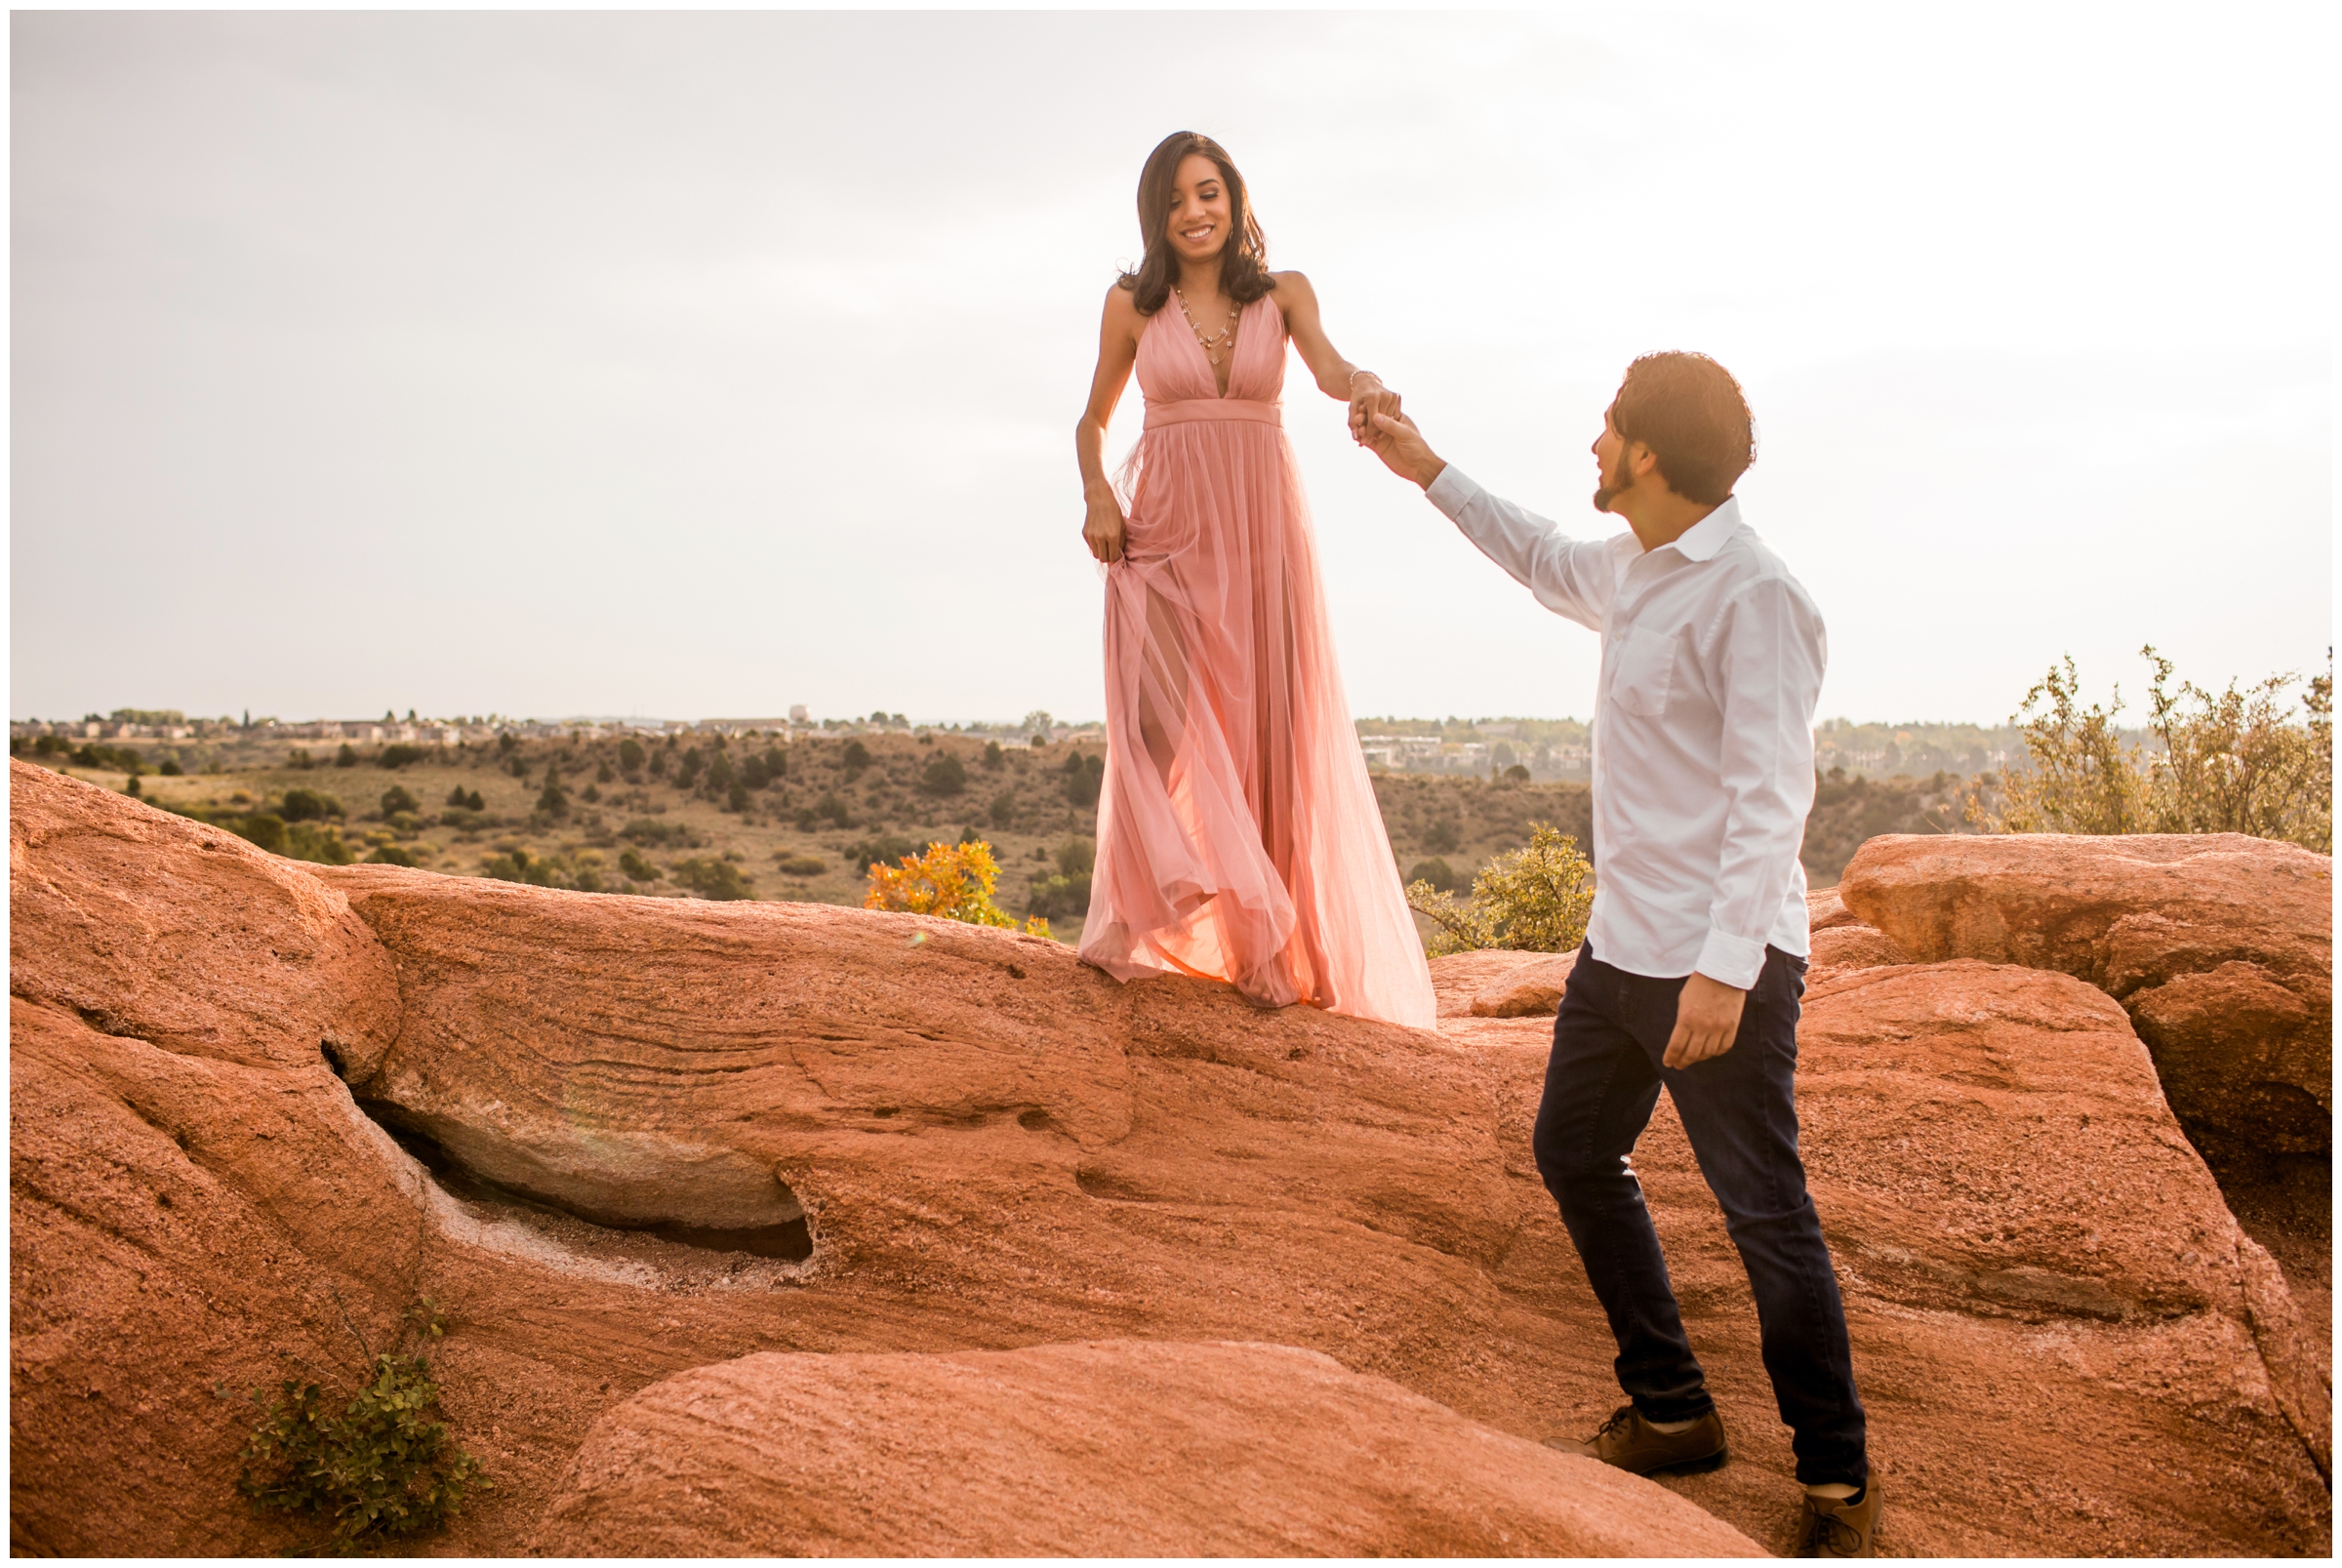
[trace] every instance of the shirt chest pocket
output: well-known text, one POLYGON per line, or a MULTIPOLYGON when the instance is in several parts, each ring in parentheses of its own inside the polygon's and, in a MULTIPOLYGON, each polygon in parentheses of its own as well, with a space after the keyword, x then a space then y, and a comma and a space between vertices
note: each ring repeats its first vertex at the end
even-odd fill
POLYGON ((1614 704, 1627 713, 1656 717, 1665 714, 1676 684, 1676 639, 1671 635, 1630 626, 1615 649, 1611 694, 1614 704))

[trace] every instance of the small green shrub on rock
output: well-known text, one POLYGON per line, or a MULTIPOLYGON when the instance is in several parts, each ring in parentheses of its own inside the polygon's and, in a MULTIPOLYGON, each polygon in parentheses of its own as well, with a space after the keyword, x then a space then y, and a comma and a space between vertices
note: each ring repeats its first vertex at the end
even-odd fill
POLYGON ((288 1379, 265 1404, 257 1388, 249 1396, 263 1416, 242 1452, 243 1467, 235 1485, 257 1515, 272 1510, 302 1515, 331 1526, 319 1548, 346 1555, 440 1530, 458 1515, 467 1494, 494 1489, 477 1460, 448 1439, 445 1424, 424 1419, 440 1393, 424 1355, 405 1348, 414 1338, 439 1338, 445 1321, 426 1298, 404 1314, 400 1350, 370 1355, 370 1379, 336 1415, 318 1383, 288 1379))
POLYGON ((665 872, 632 848, 621 853, 619 864, 622 871, 631 882, 646 883, 664 878, 665 872))

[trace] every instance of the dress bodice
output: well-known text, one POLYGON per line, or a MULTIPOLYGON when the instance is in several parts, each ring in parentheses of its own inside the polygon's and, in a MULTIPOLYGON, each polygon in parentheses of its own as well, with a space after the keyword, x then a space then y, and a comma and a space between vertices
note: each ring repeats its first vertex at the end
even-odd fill
MULTIPOLYGON (((1135 367, 1141 390, 1148 404, 1215 399, 1221 397, 1210 362, 1174 295, 1154 313, 1141 339, 1135 367)), ((1286 325, 1272 292, 1243 307, 1238 320, 1227 399, 1272 403, 1280 398, 1285 365, 1286 325)))

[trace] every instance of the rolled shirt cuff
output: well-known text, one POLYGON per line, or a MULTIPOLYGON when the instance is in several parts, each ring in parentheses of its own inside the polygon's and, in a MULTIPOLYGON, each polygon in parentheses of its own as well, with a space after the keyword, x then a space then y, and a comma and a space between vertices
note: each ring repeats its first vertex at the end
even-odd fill
POLYGON ((1753 988, 1762 969, 1766 945, 1762 941, 1737 937, 1710 928, 1695 967, 1696 972, 1717 982, 1745 991, 1753 988))
POLYGON ((1455 463, 1449 462, 1426 490, 1426 497, 1452 521, 1460 521, 1459 514, 1468 503, 1481 493, 1479 486, 1461 471, 1455 463))

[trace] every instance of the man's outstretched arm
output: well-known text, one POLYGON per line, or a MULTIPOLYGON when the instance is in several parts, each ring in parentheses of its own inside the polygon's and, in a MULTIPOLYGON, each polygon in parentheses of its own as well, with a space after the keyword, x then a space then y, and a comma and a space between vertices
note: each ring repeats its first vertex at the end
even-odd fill
POLYGON ((1433 452, 1412 420, 1403 416, 1375 415, 1373 449, 1391 470, 1423 486, 1429 499, 1485 554, 1524 585, 1550 610, 1598 630, 1602 625, 1623 565, 1619 543, 1628 545, 1628 558, 1638 552, 1630 534, 1606 541, 1575 541, 1561 534, 1555 524, 1486 491, 1433 452))

